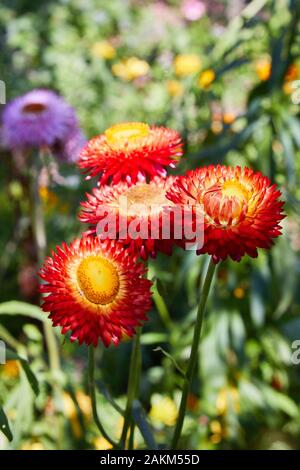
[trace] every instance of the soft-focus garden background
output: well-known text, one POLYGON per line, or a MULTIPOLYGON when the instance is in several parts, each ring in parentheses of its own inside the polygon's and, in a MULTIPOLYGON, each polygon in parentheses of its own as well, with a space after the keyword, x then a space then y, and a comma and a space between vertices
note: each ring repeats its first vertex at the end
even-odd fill
MULTIPOLYGON (((76 109, 84 132, 89 138, 119 121, 143 121, 173 127, 181 132, 185 141, 185 154, 177 171, 217 162, 251 167, 264 173, 281 187, 289 217, 283 221, 284 233, 270 253, 261 252, 257 261, 246 257, 241 263, 223 262, 218 269, 217 280, 209 304, 198 364, 198 375, 190 395, 181 447, 193 449, 300 449, 300 366, 291 362, 293 341, 300 338, 299 274, 300 270, 300 120, 300 37, 298 0, 215 1, 201 0, 140 1, 136 0, 62 0, 37 2, 32 0, 2 0, 0 8, 0 79, 6 83, 6 101, 35 87, 51 88, 63 95, 76 109)), ((38 308, 23 304, 38 304, 37 262, 32 239, 27 188, 17 163, 5 149, 1 149, 0 184, 0 337, 10 348, 29 361, 31 373, 21 368, 11 352, 8 363, 0 366, 0 401, 8 417, 14 438, 11 443, 0 433, 0 449, 105 449, 108 443, 98 433, 92 420, 86 380, 87 348, 72 344, 58 333, 61 356, 61 372, 54 378, 49 372, 38 308), (53 392, 53 381, 65 390, 63 394, 53 392), (39 382, 39 394, 34 393, 34 376, 39 382)), ((208 259, 177 249, 172 259, 162 255, 150 267, 156 280, 155 301, 163 304, 161 317, 154 306, 143 334, 143 371, 140 397, 160 444, 169 441, 176 414, 182 380, 176 365, 183 366, 188 355, 201 281, 201 271, 208 259)), ((76 166, 58 164, 50 185, 47 177, 40 191, 46 213, 49 250, 62 241, 70 241, 83 230, 77 219, 80 200, 93 183, 85 181, 76 166)), ((122 407, 127 385, 130 341, 115 348, 97 348, 98 401, 105 427, 117 437, 123 423, 110 402, 112 396, 122 407)), ((143 446, 138 433, 136 445, 143 446)))

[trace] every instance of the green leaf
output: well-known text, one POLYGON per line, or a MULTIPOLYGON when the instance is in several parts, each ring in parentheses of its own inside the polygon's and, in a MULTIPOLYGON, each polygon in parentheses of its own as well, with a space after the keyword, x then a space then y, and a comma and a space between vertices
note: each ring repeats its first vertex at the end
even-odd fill
POLYGON ((168 339, 168 335, 163 333, 146 333, 141 336, 141 344, 146 345, 148 345, 158 343, 162 343, 167 341, 168 339))
POLYGON ((156 280, 156 284, 157 290, 161 297, 165 298, 167 295, 167 290, 165 285, 158 277, 156 280))
POLYGON ((11 315, 20 315, 30 317, 42 321, 46 321, 47 319, 46 315, 43 314, 41 310, 38 306, 19 301, 9 301, 0 304, 0 314, 11 315))
POLYGON ((300 147, 300 124, 297 118, 293 116, 286 115, 285 117, 287 124, 287 125, 296 144, 299 149, 300 147))
POLYGON ((219 162, 229 151, 238 149, 241 146, 251 137, 258 127, 261 127, 261 122, 258 120, 247 125, 244 129, 237 133, 232 137, 224 139, 206 147, 194 154, 191 154, 190 159, 193 166, 199 166, 199 159, 209 159, 213 162, 219 162))
POLYGON ((227 26, 226 31, 222 36, 222 40, 218 41, 211 53, 212 56, 219 60, 220 60, 227 51, 233 46, 237 39, 241 35, 241 31, 245 24, 245 22, 248 22, 256 16, 260 10, 262 10, 268 0, 253 0, 250 4, 245 7, 240 13, 240 15, 236 16, 231 20, 227 26))
POLYGON ((157 450, 158 448, 154 438, 153 433, 147 420, 143 409, 139 401, 134 399, 133 403, 132 412, 133 418, 143 437, 149 449, 153 450, 157 450))
POLYGON ((233 312, 233 313, 230 317, 230 330, 234 347, 238 350, 242 350, 243 347, 245 342, 246 332, 244 323, 242 318, 239 312, 233 312))
POLYGON ((13 351, 9 349, 6 349, 6 358, 9 360, 15 360, 19 361, 21 365, 29 383, 35 395, 39 395, 39 386, 38 381, 36 377, 32 371, 29 365, 27 360, 23 358, 13 351))
POLYGON ((293 143, 291 136, 287 130, 282 128, 281 128, 279 132, 279 134, 280 140, 284 150, 285 160, 287 173, 288 183, 292 186, 296 184, 296 177, 295 160, 296 162, 293 143))
POLYGON ((279 409, 288 415, 293 418, 299 418, 299 411, 297 406, 295 402, 289 397, 269 387, 263 386, 263 391, 266 401, 270 407, 271 407, 275 410, 279 409))
POLYGON ((111 396, 110 392, 102 381, 97 381, 97 388, 99 391, 106 399, 111 405, 120 415, 124 416, 125 412, 111 396))
POLYGON ((254 270, 252 274, 251 285, 250 310, 251 317, 253 322, 256 327, 260 327, 264 324, 265 320, 266 311, 266 303, 265 299, 266 293, 266 284, 265 280, 260 271, 254 270))
POLYGON ((9 441, 11 441, 13 440, 13 436, 11 431, 7 417, 2 407, 0 405, 0 429, 9 441))
POLYGON ((14 338, 8 330, 1 325, 0 326, 0 338, 7 344, 13 348, 18 350, 25 347, 21 344, 21 343, 14 338))

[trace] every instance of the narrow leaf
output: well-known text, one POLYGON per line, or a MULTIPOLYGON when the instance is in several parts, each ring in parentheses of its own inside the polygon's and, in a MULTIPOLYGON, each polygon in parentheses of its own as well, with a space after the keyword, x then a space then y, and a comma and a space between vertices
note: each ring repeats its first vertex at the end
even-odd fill
POLYGON ((132 412, 133 418, 143 437, 149 449, 155 450, 159 449, 156 443, 150 426, 147 420, 143 409, 139 401, 134 399, 133 403, 132 412))
POLYGON ((43 314, 41 310, 38 306, 23 302, 19 301, 9 301, 0 304, 0 314, 11 315, 19 315, 26 316, 42 321, 48 320, 47 319, 46 315, 43 314))
POLYGON ((2 407, 0 405, 0 429, 9 441, 11 441, 13 440, 13 436, 11 431, 7 417, 2 407))
POLYGON ((169 359, 170 359, 177 370, 184 378, 185 374, 184 371, 181 369, 174 357, 162 348, 160 347, 158 347, 153 350, 155 352, 159 351, 169 359))
POLYGON ((9 360, 15 360, 19 361, 21 365, 29 383, 35 395, 39 395, 39 386, 38 381, 32 370, 29 365, 27 360, 23 358, 13 351, 9 349, 6 349, 6 358, 9 360))

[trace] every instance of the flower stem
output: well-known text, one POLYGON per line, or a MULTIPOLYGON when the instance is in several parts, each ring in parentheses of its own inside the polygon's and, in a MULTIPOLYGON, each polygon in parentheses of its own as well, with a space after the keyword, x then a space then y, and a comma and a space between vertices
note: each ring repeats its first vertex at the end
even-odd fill
MULTIPOLYGON (((167 330, 171 330, 173 325, 170 313, 164 299, 161 295, 158 289, 157 285, 157 281, 153 283, 152 290, 152 297, 158 312, 161 318, 162 323, 163 323, 167 330)), ((153 264, 149 264, 148 271, 148 279, 151 279, 150 280, 156 276, 156 273, 155 268, 153 264)))
POLYGON ((125 449, 126 445, 127 435, 132 422, 132 407, 134 399, 137 397, 138 393, 139 379, 141 368, 141 352, 140 347, 141 327, 139 327, 133 340, 130 364, 128 384, 127 399, 127 403, 124 416, 124 422, 121 436, 120 441, 120 446, 125 449))
POLYGON ((207 271, 198 308, 191 351, 191 352, 187 368, 185 373, 182 393, 177 422, 175 428, 171 446, 171 449, 176 449, 181 435, 183 425, 186 412, 187 401, 194 373, 197 360, 201 332, 205 309, 216 266, 211 258, 207 271))
MULTIPOLYGON (((38 265, 41 266, 46 255, 47 240, 45 226, 44 216, 42 204, 40 197, 39 184, 40 166, 41 158, 41 154, 35 154, 33 160, 31 167, 31 192, 32 214, 32 228, 37 255, 38 265)), ((50 368, 54 378, 60 369, 60 361, 56 339, 53 329, 49 321, 44 321, 44 332, 49 358, 50 368)))
POLYGON ((94 345, 90 345, 88 352, 88 365, 89 387, 91 401, 93 417, 96 425, 103 437, 115 448, 119 448, 118 444, 114 442, 106 432, 100 420, 98 415, 96 398, 95 383, 95 378, 94 374, 95 370, 94 349, 94 345))

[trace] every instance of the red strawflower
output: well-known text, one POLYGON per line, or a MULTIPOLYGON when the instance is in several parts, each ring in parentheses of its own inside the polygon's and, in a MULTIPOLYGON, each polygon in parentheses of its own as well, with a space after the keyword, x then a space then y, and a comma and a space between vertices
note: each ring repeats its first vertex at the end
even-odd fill
POLYGON ((174 130, 162 127, 148 126, 147 124, 134 122, 118 124, 108 129, 102 134, 90 140, 81 153, 78 164, 85 172, 89 174, 88 178, 100 175, 99 184, 116 184, 122 181, 133 183, 140 181, 150 180, 155 176, 166 177, 166 167, 174 167, 182 153, 182 142, 179 133, 174 130))
POLYGON ((117 345, 124 336, 133 337, 136 328, 146 319, 146 312, 151 308, 151 295, 150 290, 151 282, 143 277, 146 271, 144 265, 140 263, 119 244, 109 240, 102 242, 96 237, 87 237, 81 239, 77 239, 69 245, 64 244, 60 247, 47 258, 40 272, 40 276, 46 283, 40 286, 41 292, 48 295, 44 297, 43 310, 50 313, 49 317, 52 321, 54 326, 61 326, 63 334, 71 331, 71 341, 77 340, 81 343, 92 344, 96 347, 100 337, 106 347, 111 343, 117 345))
POLYGON ((273 239, 281 234, 279 222, 284 218, 282 211, 284 202, 279 200, 281 193, 275 185, 271 185, 269 179, 260 173, 248 168, 242 169, 238 166, 234 168, 219 165, 196 169, 177 179, 171 188, 167 196, 172 202, 193 208, 197 207, 197 212, 202 214, 204 221, 204 245, 197 250, 197 254, 207 253, 211 255, 216 262, 229 256, 234 260, 238 261, 246 254, 252 257, 257 257, 257 248, 269 249, 273 244, 273 239))
POLYGON ((170 176, 165 179, 156 177, 149 183, 141 182, 132 185, 122 182, 113 186, 106 186, 99 188, 94 188, 92 194, 87 194, 87 201, 80 204, 83 208, 79 216, 80 221, 93 226, 87 234, 96 234, 103 239, 108 238, 117 239, 125 245, 132 252, 137 254, 144 260, 149 257, 155 257, 158 251, 171 255, 174 242, 172 238, 171 223, 166 210, 173 205, 166 197, 166 193, 176 178, 170 176), (165 228, 163 231, 163 223, 165 228))

